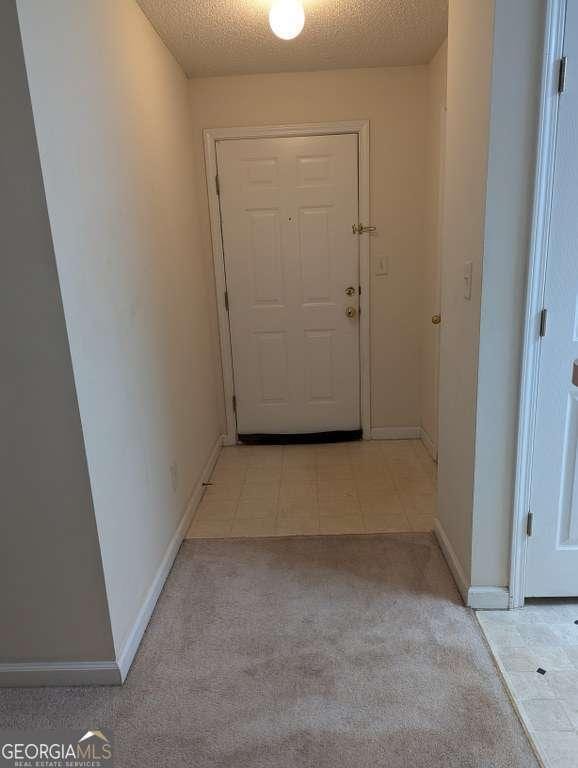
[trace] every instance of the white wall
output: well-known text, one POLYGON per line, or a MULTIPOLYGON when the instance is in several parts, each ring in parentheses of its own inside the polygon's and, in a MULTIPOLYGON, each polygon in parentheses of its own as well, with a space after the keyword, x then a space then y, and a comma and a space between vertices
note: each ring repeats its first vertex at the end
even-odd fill
POLYGON ((428 67, 402 67, 192 79, 189 86, 195 135, 203 250, 209 255, 211 250, 202 147, 202 128, 363 119, 371 120, 371 223, 379 229, 371 241, 373 256, 388 255, 389 275, 371 278, 372 427, 420 426, 420 372, 421 312, 424 248, 424 217, 426 182, 428 67))
POLYGON ((523 310, 535 158, 537 116, 545 3, 541 0, 485 0, 474 3, 450 0, 448 48, 447 134, 443 255, 439 468, 439 519, 466 587, 508 587, 523 310), (463 266, 470 259, 473 263, 472 300, 464 300, 463 266))
POLYGON ((221 408, 213 347, 208 324, 211 284, 198 235, 197 210, 193 160, 193 138, 187 79, 133 0, 49 0, 17 0, 43 174, 83 428, 116 651, 118 656, 185 510, 188 498, 220 432, 221 408))
POLYGON ((10 662, 113 661, 114 654, 99 547, 68 343, 38 154, 15 3, 9 0, 0 3, 0 200, 0 620, 0 684, 23 682, 22 677, 11 679, 4 664, 10 662))
POLYGON ((477 370, 488 148, 492 51, 493 47, 493 0, 477 0, 473 2, 450 0, 448 30, 446 143, 443 240, 442 253, 442 318, 440 346, 438 517, 463 572, 464 578, 469 581, 471 569, 474 450, 477 370), (468 260, 473 264, 472 296, 470 301, 464 299, 464 265, 468 260))
POLYGON ((424 255, 422 277, 422 300, 420 304, 421 328, 420 419, 420 425, 424 431, 428 445, 435 450, 437 446, 438 420, 438 380, 440 327, 432 324, 431 317, 441 311, 441 254, 445 141, 447 54, 447 41, 444 42, 428 65, 428 90, 427 119, 428 123, 427 152, 426 198, 424 228, 424 255))
POLYGON ((533 188, 545 12, 545 0, 497 0, 495 13, 494 52, 492 72, 492 97, 486 201, 476 428, 472 568, 471 580, 474 585, 507 586, 509 581, 509 559, 513 504, 523 326, 533 188))

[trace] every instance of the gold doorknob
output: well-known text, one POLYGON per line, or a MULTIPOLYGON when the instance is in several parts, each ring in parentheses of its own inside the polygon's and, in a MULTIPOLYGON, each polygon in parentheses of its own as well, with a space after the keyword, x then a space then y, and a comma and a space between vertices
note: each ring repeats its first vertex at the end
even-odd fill
POLYGON ((345 312, 347 317, 351 319, 356 317, 357 312, 356 308, 352 306, 347 306, 345 312))
POLYGON ((432 324, 437 325, 439 325, 441 322, 441 315, 439 314, 434 314, 431 319, 432 324))

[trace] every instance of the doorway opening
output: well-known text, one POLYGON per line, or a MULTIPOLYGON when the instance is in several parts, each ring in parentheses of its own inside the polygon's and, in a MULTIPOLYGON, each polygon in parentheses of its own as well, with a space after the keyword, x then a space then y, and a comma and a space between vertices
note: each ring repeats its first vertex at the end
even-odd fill
POLYGON ((288 442, 323 433, 348 433, 348 437, 370 436, 369 335, 369 231, 361 231, 359 225, 369 222, 369 121, 347 122, 233 129, 210 129, 205 131, 205 156, 209 186, 209 197, 227 425, 226 442, 232 446, 244 435, 248 442, 288 442))

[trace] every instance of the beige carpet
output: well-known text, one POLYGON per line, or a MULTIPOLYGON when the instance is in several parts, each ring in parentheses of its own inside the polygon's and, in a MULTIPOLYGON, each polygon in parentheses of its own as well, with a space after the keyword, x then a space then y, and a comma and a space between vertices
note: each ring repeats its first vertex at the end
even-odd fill
POLYGON ((429 535, 366 535, 354 536, 186 542, 181 549, 126 685, 122 688, 16 689, 0 691, 0 726, 25 728, 40 727, 111 728, 115 736, 116 768, 182 767, 228 768, 536 768, 537 764, 495 671, 472 613, 463 607, 438 548, 429 535))

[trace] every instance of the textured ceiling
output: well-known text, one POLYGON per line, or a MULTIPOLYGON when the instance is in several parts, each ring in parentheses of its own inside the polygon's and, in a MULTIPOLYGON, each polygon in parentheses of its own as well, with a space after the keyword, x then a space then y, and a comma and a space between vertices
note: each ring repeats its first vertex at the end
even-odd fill
POLYGON ((447 34, 447 0, 303 0, 306 17, 304 30, 296 40, 284 41, 275 38, 268 25, 269 0, 138 0, 141 7, 167 45, 190 77, 198 77, 219 75, 419 64, 428 63, 447 34))

